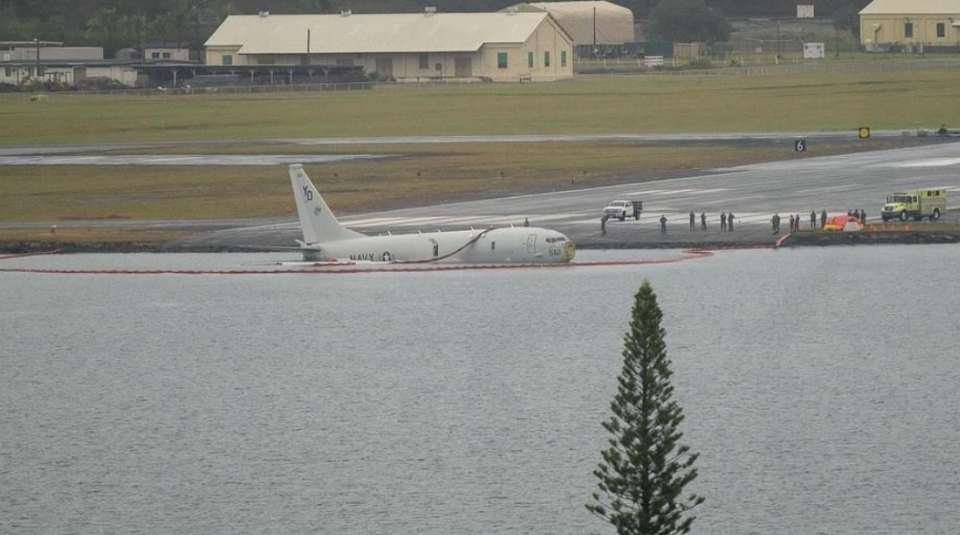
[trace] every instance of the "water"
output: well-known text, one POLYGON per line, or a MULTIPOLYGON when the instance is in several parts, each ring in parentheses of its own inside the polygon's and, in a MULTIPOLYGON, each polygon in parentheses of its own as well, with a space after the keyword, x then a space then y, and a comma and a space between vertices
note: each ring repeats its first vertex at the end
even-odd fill
MULTIPOLYGON (((960 247, 944 245, 727 252, 679 264, 632 267, 356 275, 128 276, 0 274, 0 531, 7 533, 253 533, 420 534, 611 533, 583 507, 597 483, 592 473, 607 437, 600 425, 613 395, 633 292, 649 277, 661 302, 678 401, 685 410, 685 441, 701 454, 693 490, 708 499, 697 511, 694 534, 954 534, 960 524, 960 460, 960 389, 957 266, 960 247)), ((81 255, 3 261, 1 266, 230 268, 263 255, 81 255)), ((581 252, 581 258, 631 254, 581 252)))

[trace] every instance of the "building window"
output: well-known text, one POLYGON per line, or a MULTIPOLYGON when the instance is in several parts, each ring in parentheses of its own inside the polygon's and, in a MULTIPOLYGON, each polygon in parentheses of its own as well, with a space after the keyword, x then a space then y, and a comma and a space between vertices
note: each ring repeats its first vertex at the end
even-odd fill
POLYGON ((508 69, 508 54, 505 52, 501 52, 497 54, 498 69, 508 69))
POLYGON ((158 52, 152 52, 151 54, 151 58, 154 59, 159 59, 160 57, 160 53, 158 52))
POLYGON ((533 69, 534 65, 534 53, 532 52, 528 52, 528 67, 533 69))
POLYGON ((944 38, 945 36, 945 23, 937 23, 937 27, 936 29, 938 38, 944 38))
POLYGON ((171 53, 169 52, 164 52, 163 51, 162 56, 164 59, 170 59, 171 57, 171 53))
POLYGON ((904 26, 904 34, 905 38, 913 38, 913 23, 907 22, 904 26))
POLYGON ((550 67, 550 52, 544 52, 544 67, 550 67))
POLYGON ((223 55, 222 58, 222 65, 224 65, 228 66, 233 64, 232 61, 232 55, 223 55))
POLYGON ((5 70, 5 76, 9 78, 13 76, 13 69, 9 67, 6 67, 5 70))
POLYGON ((419 54, 419 69, 421 70, 425 70, 429 69, 429 63, 428 54, 419 54))
POLYGON ((439 63, 439 62, 435 64, 435 70, 438 71, 442 71, 442 63, 439 63))
POLYGON ((567 53, 564 49, 564 51, 561 51, 561 67, 566 67, 567 65, 567 53))

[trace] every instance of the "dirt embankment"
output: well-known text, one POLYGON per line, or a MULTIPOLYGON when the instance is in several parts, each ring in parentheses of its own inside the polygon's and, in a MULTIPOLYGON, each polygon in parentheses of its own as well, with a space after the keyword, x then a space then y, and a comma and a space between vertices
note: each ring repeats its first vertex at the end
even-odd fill
MULTIPOLYGON (((577 243, 579 249, 707 249, 773 248, 779 242, 782 247, 812 247, 864 245, 919 244, 951 244, 960 243, 960 229, 935 229, 911 231, 851 232, 802 232, 792 235, 772 235, 766 232, 745 232, 721 235, 700 235, 693 233, 689 236, 660 236, 644 239, 586 239, 577 243)), ((56 251, 60 253, 212 253, 235 252, 268 252, 270 248, 260 248, 213 245, 200 245, 196 246, 164 243, 81 243, 29 242, 0 242, 0 255, 5 255, 56 251)))
POLYGON ((927 244, 960 243, 960 232, 926 231, 904 231, 900 232, 828 232, 800 233, 783 242, 783 246, 816 246, 849 245, 909 244, 927 244))

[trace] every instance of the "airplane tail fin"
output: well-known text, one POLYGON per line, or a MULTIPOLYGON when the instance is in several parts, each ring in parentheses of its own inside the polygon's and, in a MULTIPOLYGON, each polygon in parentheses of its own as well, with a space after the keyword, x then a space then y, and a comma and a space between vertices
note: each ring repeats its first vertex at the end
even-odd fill
POLYGON ((344 239, 363 237, 363 234, 350 230, 342 226, 331 211, 304 171, 301 164, 294 164, 289 166, 289 174, 292 184, 305 244, 311 244, 344 239))

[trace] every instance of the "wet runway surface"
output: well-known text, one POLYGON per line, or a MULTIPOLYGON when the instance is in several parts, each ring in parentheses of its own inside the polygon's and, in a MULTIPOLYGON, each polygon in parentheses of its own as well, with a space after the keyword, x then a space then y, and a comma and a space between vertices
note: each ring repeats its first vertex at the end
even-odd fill
MULTIPOLYGON (((774 132, 728 133, 654 134, 537 135, 438 136, 347 137, 311 138, 286 138, 228 141, 138 142, 121 143, 29 146, 14 146, 0 147, 0 165, 20 165, 13 163, 7 163, 3 158, 18 156, 56 155, 103 152, 121 150, 140 150, 207 147, 265 146, 274 145, 326 146, 376 144, 445 144, 468 143, 526 143, 549 142, 618 142, 683 143, 791 140, 795 139, 818 140, 852 140, 858 137, 857 132, 774 132)), ((901 137, 905 132, 892 130, 880 130, 870 133, 873 138, 901 137)), ((147 156, 137 165, 150 165, 150 159, 156 156, 147 156)), ((55 162, 47 165, 61 165, 55 162)))
MULTIPOLYGON (((811 211, 827 210, 832 216, 853 209, 866 210, 868 222, 879 220, 879 211, 887 195, 895 191, 925 187, 943 187, 949 189, 948 208, 955 209, 960 205, 960 144, 950 143, 931 146, 768 163, 718 169, 707 174, 613 186, 430 206, 340 217, 343 223, 356 231, 371 233, 450 230, 497 225, 521 225, 526 218, 533 225, 562 231, 579 244, 599 245, 624 241, 702 241, 703 231, 689 232, 689 211, 697 213, 707 213, 710 238, 732 241, 749 238, 744 234, 768 235, 772 214, 779 213, 785 222, 791 213, 800 215, 806 228, 811 211), (643 200, 645 209, 640 221, 609 221, 606 236, 600 233, 601 208, 614 199, 643 200), (735 214, 735 233, 719 236, 719 214, 723 212, 735 214), (658 221, 662 214, 668 219, 668 236, 660 235, 658 221)), ((198 234, 186 241, 191 244, 264 245, 291 245, 301 237, 298 221, 292 220, 198 234)))

